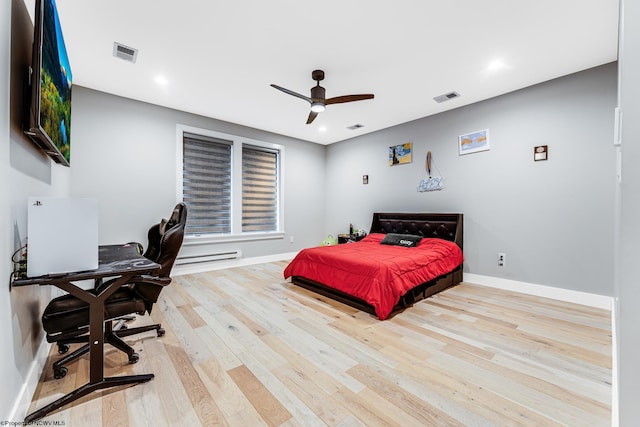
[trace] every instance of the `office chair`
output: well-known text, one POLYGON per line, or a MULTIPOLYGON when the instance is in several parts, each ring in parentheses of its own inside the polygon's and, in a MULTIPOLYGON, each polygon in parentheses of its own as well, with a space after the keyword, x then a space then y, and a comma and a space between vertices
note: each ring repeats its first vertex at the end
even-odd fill
MULTIPOLYGON (((129 363, 136 363, 139 357, 132 347, 125 343, 121 338, 154 329, 159 337, 165 333, 160 324, 129 328, 124 324, 128 315, 150 313, 162 289, 171 282, 170 274, 183 240, 187 214, 187 209, 185 203, 178 203, 168 221, 164 219, 150 228, 148 234, 148 247, 142 254, 142 245, 134 243, 143 256, 161 265, 158 276, 141 278, 132 283, 125 284, 105 301, 105 319, 104 342, 112 345, 128 355, 129 363)), ((69 294, 53 299, 47 306, 41 318, 48 342, 58 344, 58 353, 63 354, 69 350, 71 343, 87 343, 85 345, 57 361, 53 365, 55 379, 63 378, 67 372, 66 363, 89 352, 89 309, 87 303, 69 294)), ((115 278, 107 282, 97 281, 94 289, 97 294, 115 278)))

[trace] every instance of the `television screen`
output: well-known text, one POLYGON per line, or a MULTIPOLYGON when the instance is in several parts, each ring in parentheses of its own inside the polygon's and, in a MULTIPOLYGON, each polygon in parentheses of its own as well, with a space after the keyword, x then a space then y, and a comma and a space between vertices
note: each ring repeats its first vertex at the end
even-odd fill
POLYGON ((58 163, 70 166, 71 110, 72 74, 56 7, 55 0, 37 0, 36 5, 33 60, 31 70, 30 86, 31 94, 26 133, 39 146, 58 163))

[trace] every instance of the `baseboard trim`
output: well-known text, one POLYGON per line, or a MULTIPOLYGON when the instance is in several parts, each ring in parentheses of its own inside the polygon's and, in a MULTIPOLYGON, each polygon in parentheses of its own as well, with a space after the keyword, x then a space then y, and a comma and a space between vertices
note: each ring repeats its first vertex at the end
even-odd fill
POLYGON ((23 420, 26 416, 34 394, 39 382, 42 373, 45 368, 47 359, 52 345, 43 337, 38 349, 35 357, 29 369, 26 379, 21 388, 14 403, 14 405, 9 416, 9 420, 23 420))
POLYGON ((612 419, 611 426, 615 427, 619 426, 619 382, 618 346, 617 335, 618 331, 617 320, 618 307, 615 298, 612 304, 611 317, 612 341, 612 397, 611 401, 612 419))
POLYGON ((271 262, 293 259, 298 252, 291 252, 289 253, 283 253, 264 256, 244 258, 240 258, 229 260, 212 261, 195 264, 177 265, 172 268, 172 276, 176 276, 203 272, 217 270, 232 268, 271 262))
POLYGON ((541 285, 507 279, 468 273, 463 273, 463 281, 489 287, 512 291, 574 303, 607 310, 612 310, 613 298, 607 296, 541 285))

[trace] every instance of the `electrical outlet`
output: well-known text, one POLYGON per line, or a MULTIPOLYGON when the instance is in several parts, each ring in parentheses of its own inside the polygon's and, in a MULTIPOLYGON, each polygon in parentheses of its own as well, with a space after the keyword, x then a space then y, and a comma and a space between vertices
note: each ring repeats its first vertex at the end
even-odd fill
POLYGON ((506 265, 506 253, 498 253, 498 266, 501 267, 505 267, 506 265))
POLYGON ((290 236, 290 243, 294 243, 294 236, 290 236))

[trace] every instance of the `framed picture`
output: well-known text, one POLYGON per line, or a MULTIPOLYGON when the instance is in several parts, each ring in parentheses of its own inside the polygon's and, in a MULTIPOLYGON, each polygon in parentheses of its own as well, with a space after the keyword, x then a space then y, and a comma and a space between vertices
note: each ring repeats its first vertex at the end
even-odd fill
POLYGON ((535 146, 534 149, 534 161, 543 161, 548 159, 548 148, 547 144, 542 146, 535 146))
POLYGON ((489 129, 477 131, 459 136, 459 155, 462 155, 481 151, 485 151, 490 149, 489 140, 489 129))
POLYGON ((407 143, 399 145, 389 147, 389 165, 391 166, 401 164, 412 163, 412 142, 407 142, 407 143))

